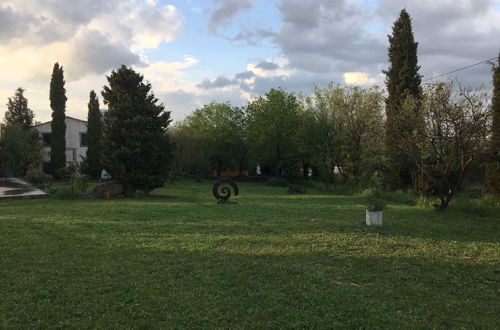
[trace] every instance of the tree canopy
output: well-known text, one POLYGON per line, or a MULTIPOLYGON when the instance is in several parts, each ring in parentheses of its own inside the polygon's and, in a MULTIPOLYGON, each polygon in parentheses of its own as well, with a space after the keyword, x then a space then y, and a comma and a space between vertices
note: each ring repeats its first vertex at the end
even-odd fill
POLYGON ((8 109, 5 114, 5 124, 18 124, 27 129, 33 125, 34 114, 32 110, 28 107, 28 101, 24 95, 24 89, 20 87, 16 90, 14 97, 8 98, 7 109, 8 109))
POLYGON ((245 130, 245 112, 240 108, 232 106, 227 103, 220 103, 212 102, 203 107, 194 111, 186 120, 187 127, 189 128, 193 136, 200 139, 204 145, 204 149, 214 170, 220 175, 221 171, 226 169, 235 170, 242 170, 245 166, 246 151, 245 130))
MULTIPOLYGON (((409 132, 414 131, 422 119, 418 120, 416 126, 409 122, 405 122, 408 116, 403 105, 408 96, 418 101, 421 97, 421 76, 418 72, 420 68, 418 64, 417 50, 418 44, 414 39, 411 22, 411 18, 404 8, 400 13, 399 18, 394 22, 392 33, 389 37, 389 43, 388 54, 390 66, 384 73, 386 74, 386 84, 388 95, 386 102, 386 149, 389 163, 388 165, 390 185, 394 188, 405 188, 410 187, 414 179, 414 166, 408 160, 409 158, 405 150, 400 148, 400 140, 409 132)), ((419 112, 418 106, 412 110, 419 112)), ((410 114, 414 118, 416 117, 410 114)))
POLYGON ((86 156, 86 172, 95 179, 99 179, 102 171, 101 156, 102 124, 102 116, 99 107, 99 101, 96 93, 92 90, 89 95, 88 112, 87 144, 88 146, 86 156))
POLYGON ((491 105, 492 111, 491 141, 488 149, 487 170, 486 172, 488 185, 495 194, 500 195, 500 52, 499 52, 497 64, 493 66, 493 93, 491 105))
POLYGON ((249 142, 254 160, 263 167, 269 167, 273 176, 280 176, 292 173, 298 164, 299 156, 297 141, 298 137, 297 133, 300 125, 300 104, 294 94, 286 92, 281 89, 272 89, 264 96, 258 98, 249 104, 247 108, 248 116, 248 132, 249 142))
POLYGON ((65 117, 66 103, 67 99, 66 94, 63 67, 56 63, 55 62, 50 84, 50 106, 52 110, 51 132, 50 145, 51 143, 50 160, 50 169, 53 175, 57 176, 58 171, 66 166, 66 143, 65 136, 66 130, 65 117))
POLYGON ((157 99, 151 91, 151 84, 143 82, 143 76, 127 66, 122 66, 107 77, 108 85, 104 87, 102 94, 104 101, 108 106, 103 127, 102 154, 103 165, 110 175, 124 185, 126 191, 129 195, 139 189, 147 193, 153 189, 163 186, 167 178, 172 156, 172 146, 166 133, 170 121, 170 112, 165 111, 163 104, 159 104, 157 99))

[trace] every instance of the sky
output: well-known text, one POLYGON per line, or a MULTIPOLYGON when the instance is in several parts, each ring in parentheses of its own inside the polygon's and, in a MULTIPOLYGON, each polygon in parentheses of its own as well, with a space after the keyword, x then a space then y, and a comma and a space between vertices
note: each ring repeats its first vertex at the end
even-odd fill
MULTIPOLYGON (((414 36, 418 44, 420 72, 425 79, 498 56, 500 49, 500 0, 417 0, 407 1, 385 0, 87 0, 1 0, 0 5, 0 111, 5 112, 8 97, 12 97, 17 87, 23 87, 31 109, 36 113, 35 121, 50 121, 49 85, 54 62, 63 65, 68 99, 66 115, 86 120, 90 90, 95 90, 99 95, 111 71, 123 64, 132 67, 151 83, 153 92, 175 120, 182 120, 193 111, 212 101, 229 103, 242 107, 251 99, 279 87, 291 92, 309 94, 314 86, 325 87, 331 82, 335 84, 385 85, 382 71, 389 66, 387 58, 388 36, 401 10, 405 8, 412 18, 414 36)), ((462 85, 474 88, 491 85, 491 65, 482 64, 446 77, 459 80, 462 85)))

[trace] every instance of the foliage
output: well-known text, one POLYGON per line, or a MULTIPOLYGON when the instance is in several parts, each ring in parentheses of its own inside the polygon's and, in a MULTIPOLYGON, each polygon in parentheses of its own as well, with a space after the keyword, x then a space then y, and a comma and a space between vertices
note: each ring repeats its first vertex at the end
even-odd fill
POLYGON ((488 152, 487 154, 488 158, 486 164, 486 173, 487 183, 492 192, 500 196, 500 53, 499 53, 497 65, 493 67, 493 85, 492 110, 492 114, 491 141, 488 147, 488 152))
POLYGON ((288 93, 281 89, 271 89, 264 97, 260 97, 249 103, 247 108, 248 120, 248 140, 251 141, 250 146, 253 157, 255 163, 259 164, 262 168, 269 167, 273 176, 289 176, 297 173, 297 168, 300 158, 298 146, 298 129, 300 126, 300 104, 296 96, 292 93, 288 93))
POLYGON ((93 89, 90 93, 88 107, 88 122, 87 137, 88 147, 85 160, 86 166, 86 172, 95 179, 99 179, 102 171, 101 156, 102 125, 102 116, 99 107, 99 101, 93 89))
POLYGON ((50 172, 56 177, 58 177, 57 170, 66 167, 66 147, 65 134, 66 130, 65 117, 66 102, 67 98, 66 95, 63 67, 56 63, 55 62, 53 69, 50 85, 50 106, 52 110, 51 133, 51 137, 50 141, 51 145, 50 156, 50 172))
POLYGON ((14 122, 5 125, 0 138, 0 159, 8 169, 9 168, 14 176, 22 176, 27 173, 28 169, 33 168, 39 165, 41 161, 41 147, 37 131, 26 129, 21 123, 14 122))
POLYGON ((83 176, 72 176, 70 180, 70 198, 75 199, 81 198, 83 194, 87 191, 88 185, 87 179, 83 176))
POLYGON ((5 113, 5 124, 0 130, 0 166, 5 166, 10 169, 13 175, 18 176, 25 175, 28 169, 37 166, 41 161, 40 147, 38 133, 30 128, 33 124, 34 114, 32 110, 28 108, 28 101, 23 94, 25 90, 22 88, 18 88, 13 98, 8 98, 7 109, 5 113))
POLYGON ((164 104, 157 104, 158 100, 151 91, 151 83, 143 83, 143 76, 132 69, 122 65, 119 69, 113 71, 107 78, 109 86, 105 86, 102 95, 108 107, 103 126, 102 155, 103 165, 112 178, 124 184, 126 194, 131 194, 140 189, 146 193, 155 188, 163 186, 167 178, 172 157, 172 146, 166 133, 170 121, 170 112, 164 111, 164 104))
POLYGON ((372 196, 371 196, 369 197, 368 197, 366 202, 368 211, 373 212, 379 212, 384 210, 386 206, 386 203, 382 200, 372 196))
POLYGON ((368 211, 373 212, 379 212, 384 210, 386 206, 386 202, 382 199, 379 190, 375 189, 369 189, 369 191, 367 191, 366 200, 366 206, 368 211))
POLYGON ((170 185, 153 192, 156 198, 100 200, 94 199, 64 200, 52 198, 1 200, 0 248, 0 322, 3 328, 34 328, 49 329, 55 327, 93 329, 138 328, 218 328, 303 328, 370 329, 382 324, 385 329, 441 328, 498 329, 498 233, 500 229, 499 208, 480 217, 460 209, 455 203, 445 214, 407 205, 396 205, 384 215, 384 228, 370 228, 360 224, 365 212, 362 196, 335 196, 310 188, 307 195, 289 195, 280 187, 268 187, 261 183, 243 182, 238 204, 216 206, 210 193, 210 181, 197 182, 181 179, 177 185, 170 185))
POLYGON ((284 178, 280 177, 272 177, 266 181, 266 185, 269 186, 283 187, 287 187, 290 183, 289 181, 284 178))
POLYGON ((51 184, 51 177, 44 174, 31 174, 26 177, 27 181, 38 188, 43 190, 48 188, 51 184))
POLYGON ((245 137, 246 127, 245 112, 240 108, 231 106, 229 103, 219 103, 213 102, 199 109, 195 110, 191 115, 186 118, 185 123, 186 127, 189 131, 191 136, 201 142, 204 152, 208 158, 212 168, 216 170, 218 177, 222 170, 242 170, 246 168, 247 149, 247 145, 245 137))
POLYGON ((174 176, 179 174, 196 175, 208 175, 210 168, 210 161, 205 149, 205 142, 202 138, 193 136, 193 133, 185 121, 180 122, 176 122, 168 131, 170 138, 175 147, 174 152, 172 171, 174 176))
POLYGON ((28 101, 23 94, 25 90, 23 88, 19 87, 16 91, 13 98, 8 98, 7 109, 8 109, 5 114, 5 124, 19 124, 22 128, 26 130, 30 128, 33 124, 34 114, 32 110, 28 106, 28 101))
POLYGON ((414 168, 406 150, 400 147, 402 138, 407 138, 407 132, 416 131, 421 121, 418 105, 415 109, 416 113, 411 115, 417 115, 416 121, 407 121, 408 114, 403 105, 408 97, 418 101, 421 96, 421 75, 417 72, 419 71, 417 52, 418 43, 414 41, 411 19, 406 10, 402 9, 398 19, 394 22, 392 34, 389 38, 390 45, 388 51, 390 65, 387 71, 385 71, 388 96, 386 100, 386 145, 388 158, 389 178, 392 188, 405 188, 410 186, 414 180, 414 168))
POLYGON ((381 137, 383 134, 382 91, 376 86, 365 88, 357 86, 347 87, 334 86, 330 84, 328 88, 322 89, 315 87, 313 96, 306 101, 306 112, 311 112, 313 117, 310 131, 315 140, 309 139, 308 143, 316 146, 310 149, 316 156, 312 164, 319 170, 321 180, 326 183, 335 182, 335 172, 338 172, 343 179, 343 183, 348 183, 354 186, 366 186, 372 184, 377 171, 380 171, 383 163, 383 145, 381 137))
MULTIPOLYGON (((416 133, 414 133, 414 139, 417 143, 410 142, 404 143, 410 139, 402 139, 401 145, 407 148, 416 165, 429 183, 428 192, 437 195, 441 202, 436 206, 437 210, 445 210, 462 185, 466 173, 471 164, 484 153, 490 114, 486 94, 480 91, 473 91, 461 88, 459 92, 455 92, 452 83, 439 83, 425 90, 421 107, 425 120, 425 125, 422 130, 421 139, 415 138, 416 133)), ((415 102, 408 102, 404 105, 410 108, 415 107, 415 102)))
POLYGON ((314 124, 311 124, 311 133, 316 139, 316 143, 311 144, 316 146, 315 152, 316 156, 313 167, 319 172, 319 179, 326 184, 328 189, 329 183, 335 182, 334 169, 342 169, 342 155, 340 147, 342 139, 342 133, 338 102, 336 101, 341 97, 342 87, 330 85, 326 89, 321 89, 316 86, 313 88, 314 95, 306 100, 306 111, 311 111, 313 115, 314 124))
POLYGON ((293 185, 295 186, 290 186, 288 190, 287 189, 287 193, 292 194, 305 194, 306 192, 306 191, 303 187, 293 185))

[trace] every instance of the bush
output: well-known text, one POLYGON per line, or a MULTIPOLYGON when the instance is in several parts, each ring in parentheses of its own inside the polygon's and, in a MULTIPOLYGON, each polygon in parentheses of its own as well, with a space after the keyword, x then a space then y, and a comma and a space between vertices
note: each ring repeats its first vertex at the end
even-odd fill
POLYGON ((56 179, 66 178, 66 179, 71 177, 72 175, 72 170, 67 167, 62 167, 64 168, 56 169, 54 170, 52 174, 56 179))
POLYGON ((266 181, 266 185, 269 186, 283 187, 287 187, 290 184, 289 181, 284 178, 278 177, 273 177, 266 181))
POLYGON ((43 189, 47 189, 50 185, 50 177, 42 174, 33 174, 35 175, 30 175, 26 177, 26 180, 36 187, 43 190, 43 189))
POLYGON ((290 186, 287 192, 287 193, 292 194, 305 194, 306 192, 306 191, 303 187, 297 186, 290 186))
POLYGON ((386 207, 386 203, 382 200, 378 198, 371 196, 369 197, 368 197, 366 202, 367 204, 367 209, 371 212, 376 212, 383 211, 386 207))
POLYGON ((433 206, 436 204, 440 203, 439 202, 437 198, 429 197, 421 195, 422 196, 417 197, 415 201, 415 205, 419 207, 426 208, 433 206))
POLYGON ((70 198, 75 199, 82 197, 82 195, 86 192, 88 185, 86 178, 82 177, 77 177, 75 176, 71 178, 70 183, 70 198))
POLYGON ((386 202, 381 199, 380 196, 380 192, 376 190, 370 190, 372 191, 368 193, 366 201, 368 211, 373 212, 378 212, 383 211, 386 207, 386 202))

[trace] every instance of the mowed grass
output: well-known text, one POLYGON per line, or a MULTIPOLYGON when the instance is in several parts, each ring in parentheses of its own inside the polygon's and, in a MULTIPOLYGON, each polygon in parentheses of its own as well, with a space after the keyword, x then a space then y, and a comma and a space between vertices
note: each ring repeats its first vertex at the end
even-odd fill
POLYGON ((479 212, 453 209, 441 214, 429 209, 393 203, 384 214, 384 228, 368 228, 362 225, 365 210, 362 197, 332 195, 309 188, 306 195, 288 195, 285 188, 268 187, 260 183, 240 183, 240 196, 233 199, 237 204, 217 205, 211 194, 211 182, 182 180, 154 192, 158 198, 99 200, 62 200, 53 198, 0 200, 0 328, 90 328, 113 329, 186 328, 379 328, 383 329, 432 328, 458 328, 499 329, 500 306, 499 291, 500 269, 500 215, 497 208, 479 212))

